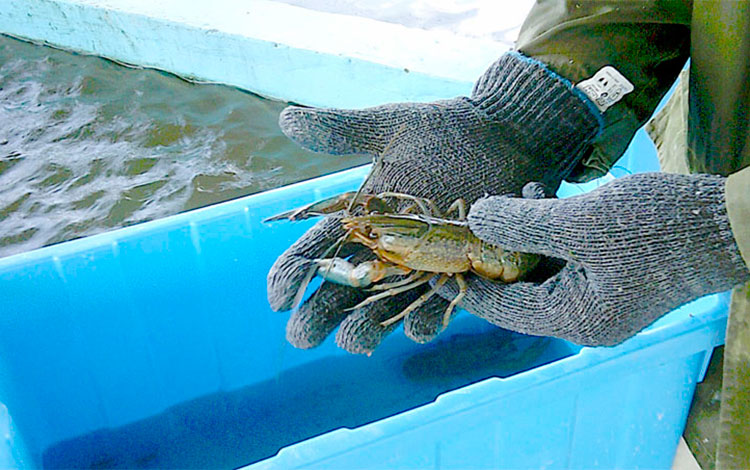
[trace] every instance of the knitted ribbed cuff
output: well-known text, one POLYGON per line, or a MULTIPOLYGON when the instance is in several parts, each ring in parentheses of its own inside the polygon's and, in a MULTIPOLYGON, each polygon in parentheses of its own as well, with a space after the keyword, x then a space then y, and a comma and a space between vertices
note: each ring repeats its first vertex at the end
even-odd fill
POLYGON ((508 52, 493 63, 475 85, 471 98, 477 109, 491 119, 511 127, 515 133, 511 138, 526 148, 530 155, 566 156, 564 166, 572 166, 588 145, 598 134, 603 126, 602 116, 590 99, 568 81, 550 70, 542 63, 516 52, 508 52))

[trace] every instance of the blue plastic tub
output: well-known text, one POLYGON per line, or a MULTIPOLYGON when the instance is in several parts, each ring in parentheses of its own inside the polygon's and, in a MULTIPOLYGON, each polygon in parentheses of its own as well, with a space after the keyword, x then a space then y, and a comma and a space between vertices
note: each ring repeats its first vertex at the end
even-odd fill
MULTIPOLYGON (((703 298, 674 312, 634 338, 615 348, 582 348, 561 340, 524 336, 500 330, 463 312, 433 344, 414 345, 398 330, 371 357, 351 356, 336 348, 331 340, 311 351, 295 350, 284 341, 287 314, 270 312, 266 298, 266 274, 274 259, 311 224, 307 223, 260 223, 265 216, 358 186, 368 168, 360 168, 176 216, 5 258, 0 262, 0 467, 185 468, 226 468, 254 464, 254 468, 465 468, 469 467, 558 468, 670 468, 696 383, 700 380, 714 347, 722 343, 728 305, 725 294, 703 298)), ((614 173, 655 169, 652 144, 641 134, 614 173)))

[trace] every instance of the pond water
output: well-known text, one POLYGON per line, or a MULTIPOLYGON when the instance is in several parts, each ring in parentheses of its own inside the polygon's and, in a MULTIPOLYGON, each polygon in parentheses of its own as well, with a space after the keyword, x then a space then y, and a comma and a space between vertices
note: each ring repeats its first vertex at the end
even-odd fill
POLYGON ((331 157, 302 150, 284 136, 277 126, 278 114, 288 103, 274 101, 228 86, 192 83, 159 71, 130 68, 100 58, 75 54, 0 36, 0 257, 205 206, 366 163, 367 157, 331 157))

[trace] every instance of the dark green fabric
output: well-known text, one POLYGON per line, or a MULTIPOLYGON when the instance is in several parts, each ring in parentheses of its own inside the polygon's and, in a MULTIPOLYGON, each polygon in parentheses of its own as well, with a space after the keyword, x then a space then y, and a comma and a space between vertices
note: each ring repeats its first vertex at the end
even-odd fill
MULTIPOLYGON (((750 0, 538 0, 522 29, 517 46, 519 50, 547 64, 554 70, 574 83, 590 77, 604 65, 614 65, 635 87, 635 91, 604 113, 605 129, 568 180, 585 181, 604 174, 621 155, 635 132, 648 118, 676 77, 689 55, 691 59, 686 160, 691 171, 728 175, 750 166, 750 0)), ((714 468, 713 455, 716 451, 716 469, 750 468, 750 305, 750 287, 735 290, 730 311, 723 367, 724 383, 720 395, 712 378, 709 399, 694 403, 686 436, 704 468, 714 468), (721 404, 718 437, 711 412, 720 396, 721 404)), ((750 194, 735 187, 727 197, 744 201, 750 194)), ((746 229, 748 222, 734 218, 733 229, 746 229)), ((713 363, 709 377, 722 377, 713 363)))
POLYGON ((731 313, 728 324, 724 357, 723 374, 722 399, 717 447, 716 469, 746 469, 750 468, 750 399, 750 338, 750 282, 741 288, 737 288, 733 293, 730 309, 731 313))
POLYGON ((702 470, 711 470, 715 469, 716 452, 718 436, 723 370, 723 362, 724 346, 719 346, 714 350, 703 381, 697 385, 683 435, 689 448, 702 470))
POLYGON ((586 181, 604 175, 625 150, 637 129, 641 127, 651 115, 659 101, 664 96, 687 61, 690 49, 691 2, 683 0, 618 1, 612 0, 538 0, 526 20, 519 35, 517 47, 520 51, 546 64, 553 70, 575 83, 590 77, 605 65, 613 65, 634 85, 636 89, 604 114, 605 128, 579 165, 567 179, 571 181, 586 181))
POLYGON ((688 159, 691 169, 696 172, 728 175, 750 164, 750 3, 746 0, 696 0, 693 11, 691 44, 690 114, 688 124, 688 159))

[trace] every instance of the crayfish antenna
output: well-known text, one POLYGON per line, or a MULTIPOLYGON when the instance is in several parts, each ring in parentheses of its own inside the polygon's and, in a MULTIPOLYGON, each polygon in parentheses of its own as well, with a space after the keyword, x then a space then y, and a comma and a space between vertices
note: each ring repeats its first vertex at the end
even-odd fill
POLYGON ((301 302, 305 292, 309 284, 316 273, 318 268, 316 264, 312 263, 311 267, 309 268, 296 292, 293 303, 294 309, 298 308, 301 302))
MULTIPOLYGON (((344 243, 349 237, 351 233, 354 229, 350 229, 343 235, 332 245, 322 254, 321 258, 326 258, 329 253, 335 248, 332 258, 337 258, 342 248, 344 243)), ((322 277, 324 278, 328 275, 333 264, 329 264, 326 269, 322 277)))
MULTIPOLYGON (((319 267, 317 263, 313 262, 299 287, 295 296, 293 306, 299 306, 306 290, 313 277, 317 274, 319 267)), ((325 258, 335 247, 337 251, 333 254, 335 258, 339 253, 344 240, 349 236, 349 231, 346 234, 342 236, 321 255, 321 258, 325 258)), ((323 276, 324 280, 330 271, 332 264, 329 264, 323 276)), ((313 295, 317 294, 317 292, 313 295)))
POLYGON ((382 166, 385 155, 397 139, 406 129, 406 124, 402 124, 390 139, 388 143, 379 154, 375 157, 371 170, 366 177, 351 200, 347 211, 349 215, 357 203, 357 202, 362 192, 367 184, 378 169, 382 166))

